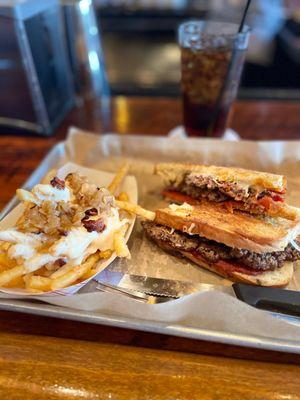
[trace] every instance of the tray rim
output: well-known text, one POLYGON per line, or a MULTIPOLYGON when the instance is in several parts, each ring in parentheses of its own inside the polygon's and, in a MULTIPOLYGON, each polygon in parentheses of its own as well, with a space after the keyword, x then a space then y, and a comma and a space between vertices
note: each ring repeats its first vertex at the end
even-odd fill
POLYGON ((109 326, 159 334, 181 337, 192 339, 208 341, 230 345, 275 351, 298 354, 300 354, 300 345, 298 342, 281 339, 276 339, 259 336, 228 333, 221 331, 190 327, 177 324, 171 324, 167 325, 162 322, 145 320, 141 319, 129 318, 123 316, 70 309, 63 307, 40 302, 32 302, 28 300, 0 299, 0 310, 16 312, 20 312, 37 316, 43 316, 95 324, 109 326))
MULTIPOLYGON (((270 338, 266 336, 259 336, 236 334, 229 333, 225 331, 221 331, 190 327, 181 325, 171 324, 167 325, 162 322, 131 318, 115 315, 71 309, 63 307, 40 302, 32 302, 26 299, 19 299, 21 300, 0 298, 0 310, 15 312, 20 312, 33 315, 72 320, 101 325, 114 326, 118 328, 132 329, 136 330, 199 340, 210 341, 230 345, 290 353, 295 353, 300 354, 300 341, 270 338)), ((37 167, 21 187, 27 189, 34 185, 36 180, 42 173, 44 164, 51 164, 51 160, 55 153, 62 153, 66 144, 66 139, 56 143, 48 152, 37 167)), ((15 195, 4 207, 0 213, 0 220, 14 207, 18 204, 18 200, 15 195)), ((127 137, 144 138, 167 138, 162 136, 125 135, 127 137)), ((286 141, 257 141, 260 143, 267 143, 284 142, 286 141)), ((107 137, 116 135, 113 132, 101 135, 107 137)), ((78 132, 85 133, 84 131, 76 128, 71 128, 78 132)), ((97 136, 90 132, 87 132, 88 135, 97 136)), ((300 140, 290 142, 297 142, 300 146, 300 140)))

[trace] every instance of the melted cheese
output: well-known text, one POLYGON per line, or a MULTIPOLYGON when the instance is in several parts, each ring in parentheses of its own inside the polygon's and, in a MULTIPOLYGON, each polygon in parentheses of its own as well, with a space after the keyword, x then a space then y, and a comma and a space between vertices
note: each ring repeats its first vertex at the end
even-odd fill
POLYGON ((28 244, 34 246, 40 245, 45 239, 45 236, 42 234, 36 235, 38 234, 26 233, 20 232, 15 229, 11 228, 13 229, 9 229, 0 231, 0 240, 5 241, 11 243, 17 243, 28 244))
POLYGON ((169 209, 175 214, 185 216, 189 215, 194 209, 194 206, 191 205, 187 203, 183 203, 182 205, 175 204, 171 204, 169 205, 169 209))
POLYGON ((121 228, 124 224, 128 223, 128 219, 119 220, 118 208, 112 208, 110 214, 105 217, 103 215, 105 226, 104 231, 99 233, 95 231, 89 232, 83 227, 74 227, 69 231, 67 236, 62 237, 53 245, 49 249, 46 253, 44 248, 42 253, 37 249, 42 245, 46 238, 44 234, 25 234, 12 229, 0 232, 0 239, 14 244, 9 248, 9 257, 16 259, 21 257, 28 272, 32 272, 49 263, 53 263, 59 258, 63 257, 68 264, 79 265, 84 258, 98 250, 102 251, 113 248, 114 233, 121 228))
POLYGON ((38 184, 32 189, 32 193, 37 200, 37 204, 43 201, 52 201, 56 202, 61 201, 66 202, 71 201, 71 195, 72 195, 71 191, 67 186, 63 189, 59 189, 49 184, 38 184))
POLYGON ((28 244, 14 244, 9 248, 8 253, 9 258, 13 258, 12 259, 21 257, 25 260, 27 260, 32 257, 33 257, 35 253, 35 249, 32 245, 28 244))
POLYGON ((50 248, 49 252, 54 256, 58 258, 62 256, 66 257, 69 259, 74 259, 79 257, 83 255, 87 247, 97 238, 98 234, 97 232, 89 232, 83 227, 79 227, 77 228, 73 228, 69 231, 67 236, 62 237, 50 248))
POLYGON ((172 211, 177 212, 191 211, 194 210, 194 207, 191 205, 187 203, 183 203, 182 205, 174 204, 170 204, 169 207, 172 211))
POLYGON ((67 236, 61 238, 50 248, 49 252, 57 258, 64 257, 70 262, 76 260, 76 263, 80 263, 82 259, 98 250, 103 251, 109 249, 113 249, 113 241, 115 232, 129 220, 125 219, 120 222, 118 210, 115 207, 111 209, 111 214, 104 219, 105 227, 104 231, 99 233, 95 231, 89 232, 83 227, 76 228, 72 228, 69 232, 67 236))
POLYGON ((45 265, 49 263, 53 263, 57 258, 47 253, 37 253, 32 257, 27 259, 24 263, 24 265, 28 273, 33 272, 45 265))

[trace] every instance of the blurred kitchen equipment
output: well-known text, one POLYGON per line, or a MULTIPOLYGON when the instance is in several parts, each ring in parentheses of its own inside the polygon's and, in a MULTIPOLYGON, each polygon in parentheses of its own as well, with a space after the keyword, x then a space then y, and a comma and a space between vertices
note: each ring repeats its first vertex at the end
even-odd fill
POLYGON ((76 92, 85 98, 94 97, 103 99, 109 95, 109 86, 107 80, 101 43, 93 4, 91 0, 61 0, 62 7, 65 23, 66 34, 69 56, 75 84, 76 92))
POLYGON ((44 135, 50 135, 74 103, 74 97, 72 80, 65 48, 64 33, 60 7, 58 0, 0 0, 0 79, 1 83, 0 106, 0 126, 15 128, 32 131, 44 135))

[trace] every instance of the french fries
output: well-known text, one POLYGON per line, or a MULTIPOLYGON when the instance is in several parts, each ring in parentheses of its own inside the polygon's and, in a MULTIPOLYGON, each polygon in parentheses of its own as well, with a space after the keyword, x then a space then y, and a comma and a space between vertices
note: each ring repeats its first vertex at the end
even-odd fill
POLYGON ((98 261, 99 261, 100 257, 98 252, 96 252, 88 257, 86 261, 80 265, 76 266, 72 270, 67 272, 63 275, 59 277, 52 280, 51 283, 51 290, 54 290, 66 287, 71 285, 74 283, 90 270, 94 264, 98 261))
POLYGON ((20 201, 35 203, 36 203, 36 199, 34 195, 30 192, 26 190, 22 189, 17 189, 16 192, 16 194, 20 201))
POLYGON ((100 251, 99 255, 101 259, 107 259, 111 257, 113 253, 113 251, 111 250, 103 250, 105 251, 100 251))
POLYGON ((107 187, 111 194, 115 194, 115 193, 117 189, 120 185, 122 181, 126 175, 129 169, 129 164, 127 163, 125 163, 119 170, 113 179, 111 183, 107 187))
MULTIPOLYGON (((50 277, 52 279, 56 279, 60 277, 61 277, 67 273, 72 271, 74 269, 74 265, 66 265, 56 270, 58 271, 53 272, 50 277)), ((106 251, 102 251, 98 252, 99 259, 106 259, 110 258, 113 252, 112 250, 104 250, 106 251)), ((86 279, 90 277, 91 275, 91 271, 87 271, 82 277, 84 279, 86 279)))
POLYGON ((56 271, 51 274, 50 277, 53 279, 60 278, 58 277, 62 276, 73 269, 74 267, 74 265, 67 264, 63 266, 56 271))
POLYGON ((88 271, 81 276, 81 280, 85 280, 90 278, 95 275, 95 270, 92 268, 91 267, 88 271))
MULTIPOLYGON (((81 264, 77 264, 78 257, 72 256, 71 249, 78 244, 73 242, 72 229, 78 234, 78 242, 83 237, 82 241, 87 244, 81 254, 86 254, 90 242, 84 236, 89 234, 82 229, 82 225, 73 225, 73 221, 68 225, 68 208, 61 203, 68 200, 59 200, 64 197, 59 195, 58 189, 54 194, 58 196, 54 200, 44 199, 50 203, 43 204, 44 200, 40 200, 32 192, 22 189, 17 189, 17 195, 20 201, 28 208, 27 212, 22 215, 12 228, 0 230, 0 288, 19 288, 31 293, 42 293, 65 288, 71 286, 91 277, 97 272, 97 262, 115 256, 130 258, 130 253, 126 243, 125 235, 130 225, 127 220, 122 222, 109 233, 113 236, 107 241, 113 244, 107 250, 98 250, 93 254, 87 257, 81 264), (52 247, 60 239, 62 244, 57 254, 51 251, 52 247), (65 231, 67 233, 60 233, 60 224, 65 231), (48 219, 42 220, 46 214, 48 219), (33 211, 29 210, 34 205, 33 211), (65 262, 61 263, 60 257, 65 262), (51 231, 47 227, 51 225, 51 231), (52 223, 54 227, 52 231, 52 223)), ((116 196, 115 211, 119 211, 119 222, 124 218, 123 210, 150 220, 154 219, 155 214, 129 202, 129 197, 127 193, 118 190, 129 169, 129 164, 125 163, 119 170, 107 188, 113 196, 116 196)), ((85 214, 87 210, 92 211, 96 208, 101 213, 101 208, 91 202, 92 196, 88 190, 93 193, 94 184, 89 187, 84 177, 79 176, 67 182, 73 192, 72 205, 80 217, 85 214), (87 193, 83 201, 76 197, 77 184, 84 185, 83 196, 87 193)), ((52 170, 42 179, 41 184, 48 184, 57 172, 52 170)), ((100 248, 106 248, 104 243, 100 248)), ((92 214, 87 216, 93 218, 92 214)), ((51 186, 49 190, 51 195, 51 186)))
POLYGON ((0 287, 8 285, 11 281, 25 274, 26 272, 26 270, 24 266, 16 266, 12 268, 4 271, 0 273, 0 287))
POLYGON ((25 284, 24 280, 22 276, 20 276, 12 280, 8 283, 7 283, 5 287, 8 288, 14 288, 23 289, 25 288, 25 284))
POLYGON ((138 205, 125 201, 116 200, 116 204, 119 208, 124 210, 128 212, 139 216, 146 220, 153 221, 155 218, 155 212, 150 211, 145 209, 138 205))
POLYGON ((0 256, 0 270, 4 270, 7 269, 13 265, 11 265, 13 261, 8 258, 7 253, 2 253, 1 251, 0 256))
POLYGON ((129 201, 129 197, 127 193, 125 192, 121 192, 117 197, 116 195, 116 199, 122 201, 129 201))
POLYGON ((31 290, 40 291, 42 292, 49 291, 51 287, 51 279, 46 277, 31 275, 26 281, 26 286, 25 284, 26 289, 31 290))
POLYGON ((125 224, 115 233, 113 242, 115 251, 118 257, 130 258, 131 257, 130 252, 127 246, 125 238, 125 234, 128 228, 128 224, 125 224))
POLYGON ((9 249, 10 243, 6 242, 2 242, 0 239, 0 254, 6 254, 7 250, 9 249))
MULTIPOLYGON (((34 275, 33 272, 28 273, 28 272, 24 266, 17 266, 5 270, 0 273, 0 287, 24 288, 28 291, 35 293, 39 293, 57 289, 72 285, 80 278, 86 279, 92 275, 91 268, 102 258, 109 258, 113 251, 106 251, 104 252, 98 252, 89 256, 85 262, 77 266, 71 265, 65 266, 54 272, 49 277, 38 275, 34 275)), ((37 271, 38 273, 43 271, 37 271)))

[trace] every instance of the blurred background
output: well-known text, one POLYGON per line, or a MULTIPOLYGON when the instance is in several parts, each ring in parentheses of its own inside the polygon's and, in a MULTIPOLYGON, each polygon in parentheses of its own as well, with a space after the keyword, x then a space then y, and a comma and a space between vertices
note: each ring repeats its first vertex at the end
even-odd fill
MULTIPOLYGON (((101 27, 103 46, 109 80, 112 93, 132 95, 178 95, 180 74, 179 51, 176 41, 176 30, 179 23, 185 20, 197 18, 210 18, 220 20, 239 22, 245 5, 245 0, 96 0, 95 4, 98 20, 101 27)), ((246 23, 252 28, 252 34, 239 95, 240 98, 300 99, 300 0, 252 0, 246 23)))
MULTIPOLYGON (((176 97, 180 95, 180 51, 177 42, 177 28, 182 21, 200 18, 234 22, 240 22, 246 0, 45 0, 0 0, 0 127, 28 130, 43 134, 51 134, 74 105, 80 106, 87 99, 100 99, 104 110, 109 103, 110 96, 118 95, 137 96, 170 96, 176 97)), ((300 0, 252 0, 246 21, 252 32, 243 75, 238 97, 244 99, 300 100, 300 0)))

